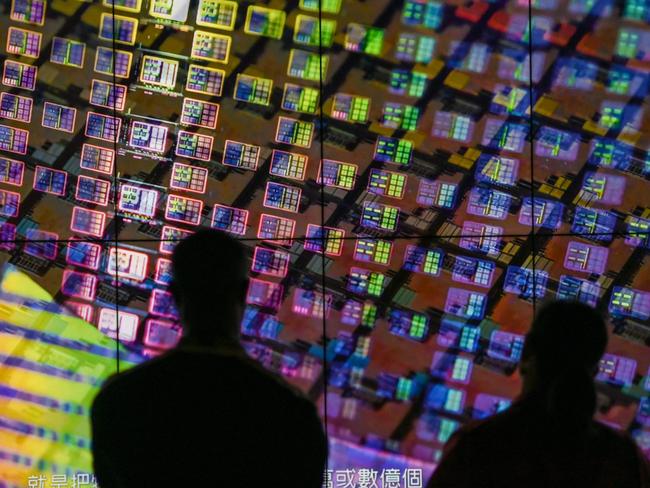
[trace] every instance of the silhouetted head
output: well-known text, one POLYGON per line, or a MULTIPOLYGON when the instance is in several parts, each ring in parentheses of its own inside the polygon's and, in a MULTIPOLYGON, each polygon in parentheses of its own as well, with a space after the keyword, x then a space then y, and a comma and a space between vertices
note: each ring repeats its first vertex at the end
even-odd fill
POLYGON ((248 283, 248 265, 246 252, 241 243, 224 233, 214 230, 202 230, 183 240, 175 247, 172 258, 172 281, 170 288, 181 316, 186 338, 190 339, 196 343, 208 346, 219 342, 239 340, 239 329, 245 306, 245 300, 248 283))
POLYGON ((582 424, 592 418, 596 405, 596 396, 594 384, 594 377, 597 371, 599 361, 605 351, 607 343, 607 328, 602 315, 594 309, 580 302, 556 301, 545 304, 540 308, 526 337, 520 369, 524 379, 524 394, 540 395, 544 400, 547 413, 564 423, 582 424))

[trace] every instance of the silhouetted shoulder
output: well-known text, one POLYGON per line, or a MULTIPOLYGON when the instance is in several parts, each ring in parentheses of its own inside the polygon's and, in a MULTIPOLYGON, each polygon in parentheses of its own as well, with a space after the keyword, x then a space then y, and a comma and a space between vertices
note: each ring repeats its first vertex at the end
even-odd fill
POLYGON ((650 478, 647 461, 629 435, 597 422, 593 422, 587 438, 580 441, 564 432, 555 433, 548 422, 533 409, 525 408, 515 404, 512 408, 484 420, 470 421, 453 434, 445 446, 443 457, 430 482, 429 488, 499 487, 506 488, 518 486, 543 487, 588 486, 592 488, 617 486, 650 488, 650 478), (584 480, 585 485, 570 484, 577 479, 584 480))
POLYGON ((300 403, 307 409, 316 410, 314 406, 301 391, 280 377, 267 370, 256 361, 244 354, 238 354, 204 351, 199 352, 179 350, 172 350, 111 376, 106 380, 94 402, 110 401, 123 395, 140 395, 147 391, 157 393, 162 386, 171 387, 174 377, 179 387, 192 389, 195 384, 215 381, 237 383, 242 390, 257 391, 257 393, 267 392, 264 398, 268 401, 284 404, 291 403, 300 403), (215 371, 225 371, 231 380, 226 377, 219 379, 214 378, 215 371), (272 391, 272 396, 267 395, 272 391))

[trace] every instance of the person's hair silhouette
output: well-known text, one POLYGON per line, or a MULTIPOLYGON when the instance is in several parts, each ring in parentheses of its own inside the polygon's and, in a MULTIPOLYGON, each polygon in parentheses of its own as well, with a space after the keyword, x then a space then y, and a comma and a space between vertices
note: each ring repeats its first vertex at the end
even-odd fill
POLYGON ((91 417, 95 474, 102 488, 155 488, 183 486, 321 488, 327 455, 327 441, 314 405, 280 378, 268 372, 247 356, 239 338, 240 325, 245 308, 248 279, 248 261, 245 249, 238 241, 218 231, 201 231, 178 243, 172 257, 172 291, 184 329, 184 335, 177 347, 151 360, 108 379, 93 403, 91 417))
POLYGON ((172 257, 172 281, 169 288, 173 295, 182 320, 184 331, 184 341, 194 345, 211 346, 217 344, 230 344, 239 342, 240 325, 243 315, 248 284, 248 267, 245 249, 242 244, 226 234, 215 231, 201 231, 183 240, 175 247, 172 257))
POLYGON ((608 341, 606 324, 601 314, 589 306, 578 302, 554 301, 541 306, 526 337, 520 367, 523 383, 521 395, 509 409, 483 421, 469 423, 453 435, 447 445, 442 459, 428 484, 428 488, 500 487, 560 488, 567 487, 647 487, 650 482, 647 462, 631 438, 593 420, 597 399, 594 378, 608 341))
POLYGON ((594 380, 600 360, 605 351, 608 341, 606 324, 601 314, 591 307, 578 302, 556 301, 541 307, 534 320, 525 340, 520 369, 523 379, 523 393, 538 398, 543 402, 542 408, 547 414, 553 425, 562 430, 570 430, 576 433, 583 433, 589 426, 596 408, 596 394, 594 380))

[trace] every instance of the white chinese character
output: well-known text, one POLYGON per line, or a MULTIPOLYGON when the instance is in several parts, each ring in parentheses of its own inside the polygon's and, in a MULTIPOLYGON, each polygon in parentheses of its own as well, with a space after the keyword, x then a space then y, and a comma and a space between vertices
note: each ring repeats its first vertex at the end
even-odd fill
POLYGON ((343 470, 336 470, 335 472, 336 484, 336 488, 355 488, 355 484, 354 480, 355 470, 353 469, 347 469, 343 470))
POLYGON ((43 475, 40 475, 36 476, 29 476, 28 479, 28 488, 45 488, 45 483, 48 479, 43 475))
POLYGON ((97 484, 94 476, 88 473, 78 473, 75 475, 73 475, 72 482, 72 488, 97 488, 97 484))
POLYGON ((379 488, 377 482, 378 471, 373 469, 368 469, 364 468, 358 470, 358 488, 379 488))
POLYGON ((405 484, 404 488, 423 488, 423 470, 420 468, 407 468, 404 473, 403 476, 405 484))
POLYGON ((56 475, 52 475, 51 484, 51 488, 66 488, 68 485, 68 479, 67 475, 63 474, 54 474, 56 475))
POLYGON ((396 468, 389 468, 387 469, 383 469, 381 474, 382 486, 384 488, 401 488, 400 475, 400 470, 396 468))
POLYGON ((329 469, 326 469, 324 473, 323 488, 333 488, 333 482, 332 480, 333 470, 329 469))

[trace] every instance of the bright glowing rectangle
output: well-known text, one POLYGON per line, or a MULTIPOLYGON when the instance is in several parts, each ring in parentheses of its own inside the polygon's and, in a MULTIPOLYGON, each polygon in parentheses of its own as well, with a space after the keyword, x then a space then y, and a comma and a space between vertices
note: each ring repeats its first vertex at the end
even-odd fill
POLYGON ((190 64, 188 71, 185 89, 191 92, 199 93, 211 96, 221 96, 225 75, 225 71, 218 69, 200 66, 198 65, 190 64))
POLYGON ((341 255, 344 242, 345 230, 331 227, 326 227, 312 224, 308 224, 304 246, 305 249, 313 252, 322 253, 328 255, 337 256, 341 255))
POLYGON ((601 291, 600 285, 598 283, 568 275, 561 275, 557 290, 557 299, 571 301, 580 301, 592 307, 596 307, 601 291))
POLYGON ((140 11, 141 7, 142 0, 103 0, 102 4, 106 7, 113 8, 113 7, 117 10, 121 10, 136 13, 140 11))
POLYGON ((456 202, 457 188, 457 184, 451 182, 439 181, 433 181, 421 178, 416 201, 420 204, 428 207, 433 206, 445 208, 453 208, 456 202))
POLYGON ((156 262, 156 267, 154 277, 154 281, 159 284, 165 285, 169 285, 172 280, 172 261, 168 259, 162 258, 158 258, 156 262))
POLYGON ((452 139, 457 141, 466 142, 472 137, 474 126, 474 122, 469 116, 450 112, 437 111, 435 115, 432 136, 436 137, 452 139))
POLYGON ((299 208, 302 190, 299 188, 273 182, 267 182, 263 203, 265 207, 288 211, 288 212, 297 213, 299 208))
POLYGON ((119 313, 116 309, 106 308, 101 308, 100 310, 97 328, 107 336, 115 339, 119 339, 120 342, 130 343, 136 340, 139 322, 139 317, 135 314, 120 310, 119 313))
POLYGON ((99 38, 108 41, 129 45, 134 45, 136 39, 138 28, 138 20, 133 18, 118 15, 114 15, 107 13, 102 13, 100 19, 99 38))
POLYGON ((605 270, 607 262, 609 251, 606 247, 595 246, 576 241, 570 241, 567 246, 564 262, 564 267, 569 270, 589 273, 602 274, 605 270))
POLYGON ((52 45, 50 58, 50 62, 71 67, 82 68, 84 62, 86 45, 84 43, 70 39, 55 37, 52 40, 52 45))
POLYGON ((152 0, 150 4, 149 13, 152 17, 164 19, 182 23, 186 21, 190 4, 185 0, 152 0))
POLYGON ((35 89, 38 70, 36 66, 26 64, 7 59, 4 64, 3 77, 2 83, 7 86, 15 88, 24 89, 32 91, 35 89))
POLYGON ((315 88, 302 86, 290 83, 285 83, 283 97, 281 106, 285 110, 314 114, 318 107, 319 91, 315 88))
POLYGON ((413 150, 413 142, 408 140, 401 139, 384 136, 379 136, 376 143, 374 155, 374 160, 381 162, 398 164, 402 166, 406 166, 410 164, 413 150))
POLYGON ((81 168, 106 174, 112 174, 113 166, 115 158, 115 152, 111 149, 89 144, 83 144, 82 149, 80 163, 81 168))
POLYGON ((119 191, 118 209, 127 213, 146 218, 151 218, 155 215, 159 192, 155 190, 143 188, 138 186, 127 184, 121 184, 119 191))
POLYGON ((6 51, 10 54, 24 56, 36 59, 39 55, 42 41, 42 34, 34 31, 13 27, 9 27, 7 37, 6 51))
POLYGON ((442 264, 444 257, 444 252, 439 249, 429 249, 424 247, 413 245, 407 245, 404 256, 403 269, 413 272, 436 276, 440 275, 442 264))
POLYGON ((23 162, 0 156, 0 183, 12 185, 20 187, 22 185, 25 165, 23 162))
POLYGON ((225 35, 212 33, 207 31, 195 30, 193 38, 191 52, 191 58, 195 59, 221 63, 228 63, 231 42, 231 37, 225 35))
POLYGON ((27 153, 29 135, 29 131, 3 125, 0 125, 0 150, 23 155, 27 153))
POLYGON ((383 273, 356 267, 351 267, 347 277, 346 289, 351 292, 356 294, 363 295, 367 294, 371 296, 380 296, 383 291, 386 279, 386 277, 383 273))
POLYGON ((282 277, 286 276, 290 260, 290 255, 288 252, 256 246, 253 257, 251 268, 254 272, 270 276, 282 277))
POLYGON ((162 254, 171 254, 176 244, 181 240, 187 237, 193 233, 192 231, 184 229, 177 228, 166 225, 162 227, 161 235, 161 239, 159 249, 162 254))
POLYGON ((393 102, 385 102, 382 111, 382 116, 380 120, 380 124, 385 127, 393 129, 399 129, 407 131, 411 131, 416 130, 420 115, 420 108, 409 105, 393 102))
POLYGON ((342 93, 337 93, 334 97, 331 110, 331 116, 336 119, 348 122, 363 123, 368 122, 371 100, 370 98, 342 93))
POLYGON ((337 24, 336 20, 314 17, 300 14, 297 15, 293 32, 293 41, 298 44, 302 44, 317 47, 320 45, 324 47, 331 47, 333 43, 337 24))
POLYGON ((399 199, 403 198, 407 180, 407 176, 401 173, 378 169, 371 169, 368 184, 368 192, 378 195, 393 198, 399 199))
POLYGON ((35 171, 34 176, 33 187, 35 190, 61 196, 65 195, 66 186, 68 173, 65 171, 52 169, 47 167, 37 165, 35 171))
POLYGON ((385 33, 384 29, 378 27, 368 26, 356 23, 351 23, 347 24, 344 46, 345 49, 352 52, 362 52, 366 54, 378 56, 381 54, 383 47, 385 33))
POLYGON ((594 172, 586 172, 581 190, 585 193, 585 197, 594 203, 611 206, 616 206, 621 204, 623 200, 623 196, 626 185, 626 177, 618 175, 598 173, 594 172))
POLYGON ((145 55, 142 59, 139 79, 143 84, 151 86, 164 88, 169 90, 173 90, 175 86, 179 67, 178 61, 151 55, 145 55))
POLYGON ((268 105, 270 101, 273 85, 273 80, 239 73, 236 78, 235 89, 233 97, 236 100, 263 105, 268 105))
POLYGON ((208 174, 208 169, 179 163, 174 163, 172 170, 172 174, 170 178, 170 188, 204 194, 207 184, 208 174))
POLYGON ((496 330, 491 333, 489 346, 487 351, 487 355, 492 358, 515 363, 519 361, 523 350, 524 338, 522 335, 512 333, 498 330, 496 330))
POLYGON ((149 258, 147 254, 126 249, 111 247, 109 253, 108 260, 106 266, 106 272, 110 275, 119 279, 132 280, 132 281, 141 282, 145 280, 147 273, 149 258))
POLYGON ((182 222, 191 225, 198 225, 201 219, 201 215, 203 208, 203 203, 202 201, 177 195, 168 195, 165 211, 165 218, 171 221, 182 222))
POLYGON ((462 229, 462 237, 459 242, 459 246, 465 249, 481 252, 493 255, 500 253, 501 241, 501 235, 503 235, 503 228, 470 221, 464 221, 462 229))
POLYGON ((291 49, 287 74, 289 76, 311 81, 318 81, 321 79, 325 79, 328 65, 329 57, 326 55, 321 56, 317 53, 296 49, 291 49))
POLYGON ((181 123, 183 124, 214 129, 216 128, 219 109, 219 105, 217 104, 204 101, 185 97, 183 100, 183 105, 181 115, 181 123))
POLYGON ((614 317, 628 317, 643 320, 650 318, 650 293, 640 290, 628 287, 614 286, 609 305, 609 312, 614 317))
POLYGON ((456 256, 452 270, 452 280, 463 283, 476 285, 481 287, 488 288, 492 286, 492 280, 496 267, 495 263, 490 261, 481 259, 464 256, 456 256))
POLYGON ((270 308, 277 311, 280 306, 283 296, 283 286, 278 283, 268 282, 268 281, 252 278, 249 283, 246 300, 248 304, 258 306, 264 308, 270 308))
POLYGON ((354 259, 361 262, 370 262, 382 265, 388 265, 391 259, 393 242, 374 238, 360 238, 355 241, 354 259))
POLYGON ((73 210, 71 220, 70 229, 75 232, 99 238, 103 236, 105 226, 106 216, 105 212, 96 211, 80 207, 74 207, 73 210))
POLYGON ((175 151, 175 155, 197 160, 210 161, 214 137, 185 131, 179 131, 177 135, 177 145, 175 151))
POLYGON ((327 159, 323 159, 319 170, 318 183, 328 187, 341 188, 341 189, 350 190, 354 187, 357 178, 358 166, 353 164, 327 159))
POLYGON ((543 298, 546 291, 546 284, 548 280, 548 272, 541 270, 532 270, 527 268, 509 265, 507 270, 503 285, 504 292, 515 294, 524 299, 535 298, 543 298))
POLYGON ((59 235, 55 233, 43 231, 36 229, 28 229, 26 233, 26 240, 24 248, 24 252, 29 255, 50 260, 54 260, 58 253, 58 243, 59 235))
POLYGON ((223 165, 255 171, 257 168, 261 147, 236 141, 226 140, 224 150, 222 163, 223 165))
POLYGON ((519 153, 523 151, 528 131, 528 125, 507 122, 493 118, 488 118, 486 122, 481 144, 490 148, 519 153))
POLYGON ((481 182, 511 186, 515 185, 518 179, 519 167, 519 160, 484 154, 479 157, 476 164, 475 178, 481 182))
POLYGON ((331 309, 332 296, 315 290, 310 290, 299 288, 295 289, 291 310, 296 314, 316 318, 327 318, 331 309))
POLYGON ((77 109, 49 102, 45 102, 43 106, 42 126, 52 129, 71 133, 74 132, 74 127, 77 109))
POLYGON ((61 292, 68 296, 84 299, 90 301, 94 300, 97 286, 97 278, 95 275, 88 273, 83 273, 76 271, 64 270, 61 285, 61 292))
POLYGON ((232 31, 235 24, 238 5, 237 2, 228 0, 200 0, 196 18, 196 25, 203 26, 232 31))
POLYGON ((292 219, 288 219, 277 216, 266 214, 261 214, 260 219, 257 236, 260 239, 274 242, 279 245, 291 245, 295 230, 296 221, 292 219))
POLYGON ((0 188, 0 216, 9 218, 18 216, 21 200, 21 195, 15 192, 11 192, 0 188))
POLYGON ((307 11, 315 12, 322 11, 323 13, 334 14, 338 14, 341 8, 342 0, 300 0, 300 8, 307 11))
POLYGON ((362 205, 362 214, 360 218, 360 225, 363 226, 374 229, 386 231, 394 231, 397 229, 399 218, 400 208, 387 205, 371 201, 365 201, 362 205))
POLYGON ((0 117, 1 117, 20 122, 29 123, 31 120, 33 104, 32 98, 13 94, 6 92, 2 92, 0 95, 0 117))
POLYGON ((182 335, 182 328, 177 324, 161 320, 150 319, 146 321, 143 343, 147 346, 162 349, 169 349, 177 345, 182 335))
POLYGON ((113 142, 117 141, 121 126, 121 119, 118 117, 114 117, 93 112, 87 112, 85 135, 89 137, 104 140, 109 142, 113 142))
POLYGON ((314 123, 286 117, 279 117, 275 139, 275 142, 293 145, 300 147, 307 148, 311 147, 311 143, 315 128, 314 123))
POLYGON ((598 371, 596 378, 600 381, 613 383, 625 386, 629 386, 633 383, 636 372, 637 362, 630 358, 613 354, 605 353, 599 363, 598 371))
POLYGON ((281 10, 273 9, 260 6, 252 6, 248 6, 244 30, 248 34, 269 37, 275 39, 281 39, 287 14, 281 10))
POLYGON ((470 190, 467 206, 467 213, 473 215, 503 220, 507 217, 512 202, 512 198, 509 194, 488 188, 482 187, 476 187, 470 190))
POLYGON ((93 79, 91 85, 90 104, 119 111, 123 110, 125 106, 128 87, 123 85, 96 79, 93 79))
POLYGON ((432 375, 437 378, 452 382, 457 382, 465 384, 469 383, 471 377, 472 367, 472 359, 444 352, 436 351, 434 354, 430 370, 432 375))
POLYGON ((133 57, 132 53, 126 51, 99 46, 98 45, 95 58, 94 71, 109 76, 114 76, 122 78, 128 78, 130 75, 130 71, 133 57))
POLYGON ((571 231, 576 234, 588 235, 592 238, 598 240, 608 241, 612 239, 612 234, 617 223, 617 216, 613 212, 588 208, 580 206, 576 206, 571 227, 571 231))
POLYGON ((108 181, 90 177, 84 175, 80 175, 77 180, 75 197, 77 200, 98 205, 107 206, 110 195, 111 183, 108 181))
POLYGON ((466 319, 475 320, 479 320, 483 318, 487 301, 487 295, 485 294, 465 289, 449 287, 447 297, 444 309, 447 313, 460 316, 466 319))
POLYGON ((45 21, 47 3, 46 0, 12 0, 10 14, 11 20, 40 26, 44 25, 45 21))
POLYGON ((98 269, 101 258, 101 245, 82 241, 72 241, 68 243, 66 253, 66 262, 73 265, 94 270, 98 269))
POLYGON ((168 128, 163 126, 148 123, 140 121, 133 121, 130 128, 129 142, 129 146, 139 150, 150 151, 157 153, 164 153, 167 138, 168 128))
POLYGON ((529 197, 525 197, 522 202, 518 221, 522 224, 531 226, 533 225, 556 230, 561 226, 564 207, 562 203, 537 197, 534 200, 529 197))
POLYGON ((269 172, 270 174, 296 180, 304 180, 308 159, 309 158, 305 155, 278 150, 273 150, 269 172))
POLYGON ((236 235, 244 235, 246 230, 247 222, 249 213, 247 210, 216 204, 213 209, 213 213, 211 221, 211 227, 216 229, 236 235))

